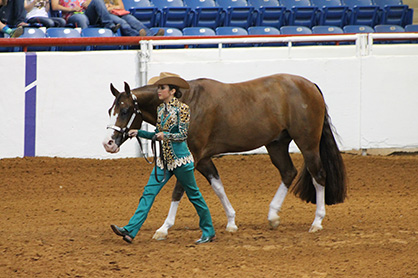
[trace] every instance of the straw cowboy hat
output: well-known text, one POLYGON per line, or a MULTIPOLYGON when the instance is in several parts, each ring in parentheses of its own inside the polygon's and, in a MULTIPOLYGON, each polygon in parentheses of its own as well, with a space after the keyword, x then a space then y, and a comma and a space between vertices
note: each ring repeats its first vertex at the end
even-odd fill
POLYGON ((148 82, 148 85, 174 85, 179 87, 180 88, 189 89, 189 85, 187 81, 182 78, 178 75, 173 73, 165 72, 161 72, 159 76, 152 77, 148 82))

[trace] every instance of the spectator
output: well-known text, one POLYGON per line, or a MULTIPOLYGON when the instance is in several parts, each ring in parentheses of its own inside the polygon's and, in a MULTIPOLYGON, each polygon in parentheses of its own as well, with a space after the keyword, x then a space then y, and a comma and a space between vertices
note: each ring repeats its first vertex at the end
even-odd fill
POLYGON ((27 12, 26 19, 28 23, 33 24, 38 23, 47 28, 54 27, 63 27, 67 24, 63 18, 59 18, 49 17, 50 4, 49 0, 26 0, 25 7, 27 12))
POLYGON ((0 21, 6 25, 11 26, 23 27, 29 25, 25 22, 26 12, 24 6, 24 0, 0 0, 0 21))
POLYGON ((11 29, 11 28, 0 21, 0 30, 1 32, 9 35, 10 37, 15 38, 16 38, 22 35, 23 33, 23 27, 21 27, 21 26, 15 29, 11 29))
POLYGON ((110 13, 112 18, 115 23, 119 23, 121 26, 121 31, 122 35, 127 36, 154 36, 152 35, 160 36, 164 36, 164 29, 159 29, 157 33, 153 32, 149 29, 147 27, 128 11, 125 10, 122 0, 104 0, 107 8, 110 13))
POLYGON ((90 25, 100 24, 104 27, 110 29, 115 33, 120 27, 120 24, 115 24, 111 18, 109 13, 103 0, 51 0, 51 6, 53 10, 61 10, 68 24, 72 24, 83 29, 88 27, 90 25))

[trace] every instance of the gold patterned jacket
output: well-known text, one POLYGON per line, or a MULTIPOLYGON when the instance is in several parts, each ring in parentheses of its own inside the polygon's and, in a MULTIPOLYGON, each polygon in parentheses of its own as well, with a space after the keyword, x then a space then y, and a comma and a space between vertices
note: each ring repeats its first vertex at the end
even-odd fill
MULTIPOLYGON (((176 168, 194 161, 186 141, 188 133, 190 118, 190 110, 188 106, 174 97, 168 104, 163 103, 157 107, 157 120, 155 132, 150 132, 142 130, 139 130, 137 136, 148 139, 152 139, 155 134, 160 132, 164 132, 164 139, 162 143, 163 147, 163 156, 167 164, 167 169, 171 171, 176 168)), ((157 165, 163 170, 163 165, 159 158, 157 158, 157 165)))

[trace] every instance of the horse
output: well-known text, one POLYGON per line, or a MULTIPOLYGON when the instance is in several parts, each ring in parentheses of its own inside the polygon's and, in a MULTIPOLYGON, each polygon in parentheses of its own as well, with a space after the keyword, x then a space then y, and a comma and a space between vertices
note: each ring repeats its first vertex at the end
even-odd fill
MULTIPOLYGON (((183 96, 179 99, 190 107, 191 115, 187 142, 195 161, 195 167, 207 180, 220 200, 227 216, 227 232, 236 232, 238 228, 235 222, 236 213, 225 192, 223 183, 212 160, 213 156, 224 153, 244 152, 265 146, 272 163, 279 170, 282 180, 269 206, 267 218, 272 228, 278 228, 280 221, 279 211, 289 190, 306 202, 316 204, 315 218, 308 232, 316 232, 323 229, 322 222, 326 213, 325 206, 344 202, 346 195, 346 173, 344 163, 336 142, 326 105, 321 91, 316 84, 300 76, 285 74, 276 74, 244 82, 229 84, 210 79, 204 78, 189 81, 190 88, 183 91, 183 96), (289 145, 293 139, 304 159, 304 165, 293 187, 291 186, 298 173, 289 154, 289 145)), ((156 86, 146 85, 132 90, 125 81, 124 92, 120 92, 110 83, 110 89, 115 99, 109 111, 110 123, 106 137, 103 142, 106 152, 116 153, 127 138, 128 129, 139 129, 143 121, 155 126, 157 117, 156 110, 160 103, 156 91, 156 86)), ((167 238, 168 231, 174 224, 179 202, 185 191, 177 181, 172 194, 172 201, 168 215, 164 223, 155 233, 153 238, 158 240, 167 238)))

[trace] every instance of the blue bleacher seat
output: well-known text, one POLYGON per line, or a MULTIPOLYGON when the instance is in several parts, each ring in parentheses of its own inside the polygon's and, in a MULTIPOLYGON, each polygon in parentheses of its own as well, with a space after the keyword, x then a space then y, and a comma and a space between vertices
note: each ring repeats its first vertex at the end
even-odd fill
POLYGON ((310 28, 303 26, 284 26, 280 28, 280 33, 286 35, 295 35, 308 34, 312 34, 312 30, 310 28))
POLYGON ((190 26, 192 21, 192 17, 191 8, 184 6, 183 0, 152 0, 153 5, 162 11, 161 18, 158 26, 165 27, 171 27, 179 29, 182 29, 190 26))
MULTIPOLYGON (((176 37, 183 36, 183 34, 181 30, 177 28, 169 27, 154 27, 149 29, 155 33, 157 33, 159 29, 164 29, 164 36, 174 36, 176 37)), ((155 47, 158 49, 179 48, 184 48, 184 45, 169 45, 167 46, 159 46, 155 47)))
MULTIPOLYGON (((23 33, 19 38, 45 38, 46 36, 45 32, 41 29, 37 28, 24 28, 24 32, 23 33)), ((30 52, 39 51, 48 51, 50 48, 46 46, 30 46, 32 47, 27 47, 27 51, 32 51, 30 52)), ((19 52, 22 51, 22 47, 14 47, 13 51, 15 52, 19 52)))
POLYGON ((251 35, 279 35, 280 33, 280 32, 277 28, 268 26, 254 26, 248 28, 248 34, 251 35))
MULTIPOLYGON (((254 26, 248 28, 248 34, 251 35, 279 35, 280 33, 279 29, 276 28, 271 26, 254 26)), ((253 45, 256 46, 282 46, 285 44, 281 43, 257 43, 253 45)))
POLYGON ((343 0, 343 3, 348 6, 350 10, 349 21, 348 25, 367 25, 373 27, 378 23, 378 15, 379 10, 378 6, 373 4, 372 0, 343 0))
POLYGON ((160 22, 161 16, 161 11, 150 2, 150 0, 124 0, 123 2, 126 10, 130 11, 130 13, 143 23, 146 27, 150 28, 156 26, 160 22))
POLYGON ((256 16, 256 21, 255 26, 269 26, 274 27, 278 29, 285 24, 286 20, 286 8, 280 5, 279 0, 248 0, 249 5, 253 6, 255 8, 256 16))
POLYGON ((380 18, 380 24, 387 25, 397 25, 404 26, 410 23, 410 19, 408 16, 410 10, 408 6, 403 4, 401 0, 374 0, 374 3, 381 9, 380 18))
MULTIPOLYGON (((241 27, 225 26, 221 27, 216 28, 215 33, 216 31, 216 35, 223 36, 247 36, 248 34, 247 30, 241 27)), ((250 44, 228 44, 223 46, 227 47, 248 47, 252 45, 250 44)))
MULTIPOLYGON (((80 32, 76 29, 63 27, 58 27, 60 28, 48 28, 46 31, 46 35, 47 37, 56 38, 80 38, 81 36, 80 32)), ((50 51, 78 51, 83 50, 86 48, 83 46, 52 46, 50 51)))
POLYGON ((402 26, 396 25, 376 25, 374 28, 376 33, 383 33, 400 32, 405 32, 405 30, 402 26))
POLYGON ((405 26, 405 31, 408 32, 418 32, 418 24, 410 24, 405 26))
POLYGON ((221 7, 225 10, 226 14, 224 24, 224 26, 228 26, 239 27, 247 29, 248 27, 253 25, 255 19, 254 14, 254 7, 249 6, 246 0, 216 0, 217 5, 221 7))
MULTIPOLYGON (((280 33, 284 35, 308 35, 312 34, 312 30, 309 28, 305 26, 284 26, 280 28, 280 33)), ((300 43, 291 43, 296 46, 299 45, 316 45, 313 43, 307 42, 304 42, 300 43)))
POLYGON ((341 0, 311 0, 313 5, 319 8, 320 10, 318 22, 318 25, 325 25, 343 27, 348 23, 348 19, 349 11, 348 7, 342 4, 341 0))
POLYGON ((340 27, 334 26, 315 26, 313 27, 312 28, 312 33, 315 34, 342 34, 343 32, 343 31, 340 27))
MULTIPOLYGON (((82 37, 113 37, 115 36, 113 32, 109 29, 105 28, 90 27, 88 28, 82 29, 81 34, 82 37)), ((95 46, 87 46, 86 49, 87 51, 92 50, 114 50, 121 49, 121 47, 117 45, 97 45, 95 46)))
POLYGON ((188 27, 183 29, 183 35, 186 36, 215 36, 216 34, 214 30, 210 28, 204 27, 188 27))
MULTIPOLYGON (((312 27, 312 34, 342 34, 343 32, 343 31, 340 27, 336 26, 316 26, 312 27)), ((335 42, 329 41, 327 42, 319 42, 316 44, 321 45, 335 45, 338 43, 339 45, 339 42, 335 42)))
MULTIPOLYGON (((396 33, 400 32, 401 33, 405 32, 405 30, 402 26, 396 25, 377 25, 373 28, 375 29, 375 33, 396 33)), ((376 41, 373 43, 382 44, 387 44, 385 43, 395 44, 410 43, 410 41, 406 40, 390 40, 386 41, 376 41)))
MULTIPOLYGON (((214 30, 210 28, 204 27, 189 27, 183 29, 183 35, 186 36, 216 36, 216 34, 214 30)), ((208 45, 201 44, 197 44, 199 45, 189 45, 190 48, 211 48, 209 47, 215 48, 219 45, 216 44, 208 45)))
POLYGON ((371 27, 366 25, 347 25, 343 27, 344 34, 345 33, 373 33, 374 31, 375 30, 371 27))
POLYGON ((184 0, 184 4, 192 9, 193 14, 192 27, 206 27, 215 29, 217 27, 223 25, 225 14, 224 10, 221 7, 217 6, 214 0, 184 0))
POLYGON ((305 26, 309 28, 316 25, 317 17, 318 7, 313 6, 309 0, 280 0, 281 5, 285 7, 289 12, 288 16, 287 25, 292 26, 305 26))

